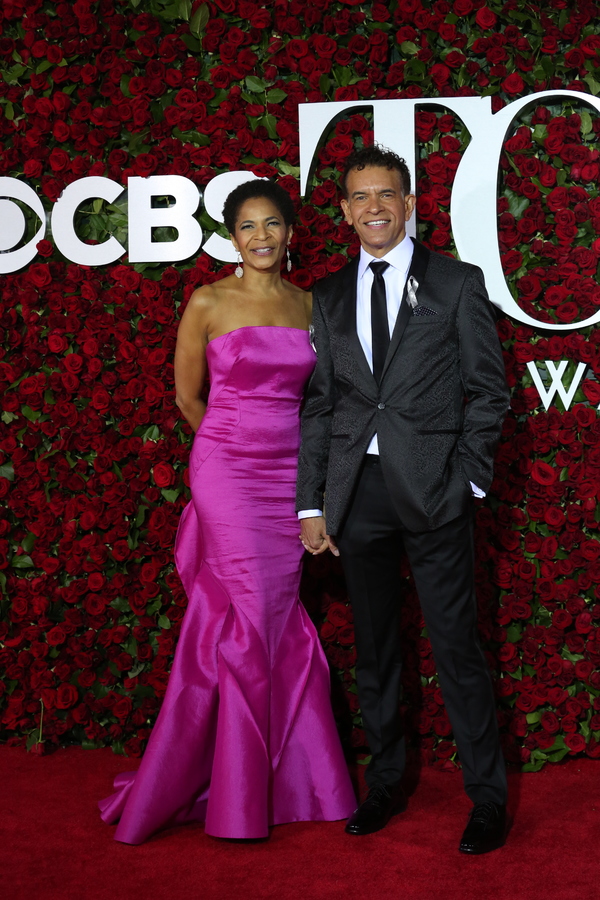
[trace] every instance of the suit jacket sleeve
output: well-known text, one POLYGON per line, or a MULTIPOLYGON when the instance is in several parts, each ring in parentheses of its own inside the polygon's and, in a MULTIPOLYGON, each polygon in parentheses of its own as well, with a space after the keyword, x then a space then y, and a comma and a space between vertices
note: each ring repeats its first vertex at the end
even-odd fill
POLYGON ((328 462, 335 388, 334 383, 333 368, 328 335, 318 290, 313 293, 313 318, 314 340, 317 356, 317 363, 307 387, 304 410, 302 414, 301 429, 302 438, 299 456, 296 510, 306 509, 323 508, 324 489, 328 462))
POLYGON ((494 308, 489 300, 481 270, 472 266, 465 280, 458 311, 458 327, 461 377, 467 401, 464 409, 463 429, 459 444, 461 464, 465 477, 485 492, 489 490, 493 476, 493 463, 495 452, 509 404, 510 397, 506 381, 504 362, 495 324, 496 320, 494 308))

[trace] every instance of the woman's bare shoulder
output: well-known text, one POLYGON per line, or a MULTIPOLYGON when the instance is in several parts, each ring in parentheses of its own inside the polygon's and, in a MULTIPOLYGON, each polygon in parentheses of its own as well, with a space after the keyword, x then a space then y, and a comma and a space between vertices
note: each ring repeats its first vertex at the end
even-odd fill
POLYGON ((230 276, 213 283, 202 286, 193 291, 189 299, 188 304, 194 312, 200 313, 210 313, 223 302, 231 290, 230 280, 232 276, 230 276))
POLYGON ((286 282, 289 288, 295 301, 304 307, 307 317, 307 321, 310 322, 312 315, 312 293, 304 290, 293 284, 290 282, 286 282))

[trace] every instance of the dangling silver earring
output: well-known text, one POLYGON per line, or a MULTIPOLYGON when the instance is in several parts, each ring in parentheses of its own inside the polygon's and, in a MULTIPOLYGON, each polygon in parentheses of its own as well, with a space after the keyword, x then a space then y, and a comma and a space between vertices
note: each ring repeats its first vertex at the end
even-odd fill
POLYGON ((243 276, 242 260, 241 255, 239 251, 237 251, 237 266, 234 273, 237 278, 242 278, 243 276))
POLYGON ((287 257, 287 261, 286 266, 288 274, 291 271, 292 267, 292 262, 290 256, 289 247, 286 248, 287 257))

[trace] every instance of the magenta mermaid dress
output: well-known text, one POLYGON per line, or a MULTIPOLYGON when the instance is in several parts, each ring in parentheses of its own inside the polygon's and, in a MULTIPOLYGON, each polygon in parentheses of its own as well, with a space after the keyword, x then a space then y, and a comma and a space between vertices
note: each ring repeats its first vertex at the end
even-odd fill
POLYGON ((116 793, 99 804, 104 822, 118 822, 115 839, 136 845, 170 824, 203 821, 208 834, 228 838, 265 838, 271 825, 306 820, 338 820, 348 816, 356 805, 331 709, 328 667, 314 627, 298 598, 302 552, 294 503, 299 437, 299 411, 303 390, 316 362, 307 331, 279 326, 247 326, 214 339, 207 348, 211 387, 207 411, 194 441, 190 459, 191 501, 182 514, 175 549, 176 564, 189 600, 164 701, 138 772, 120 774, 115 781, 116 793))

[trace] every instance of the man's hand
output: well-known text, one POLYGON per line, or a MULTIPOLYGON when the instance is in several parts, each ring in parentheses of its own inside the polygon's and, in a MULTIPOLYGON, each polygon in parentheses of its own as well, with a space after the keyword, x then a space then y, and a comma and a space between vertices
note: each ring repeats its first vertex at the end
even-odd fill
POLYGON ((339 556, 339 551, 332 538, 326 532, 326 525, 324 517, 311 517, 301 519, 301 531, 300 538, 305 549, 313 555, 317 555, 329 549, 335 556, 339 556))

